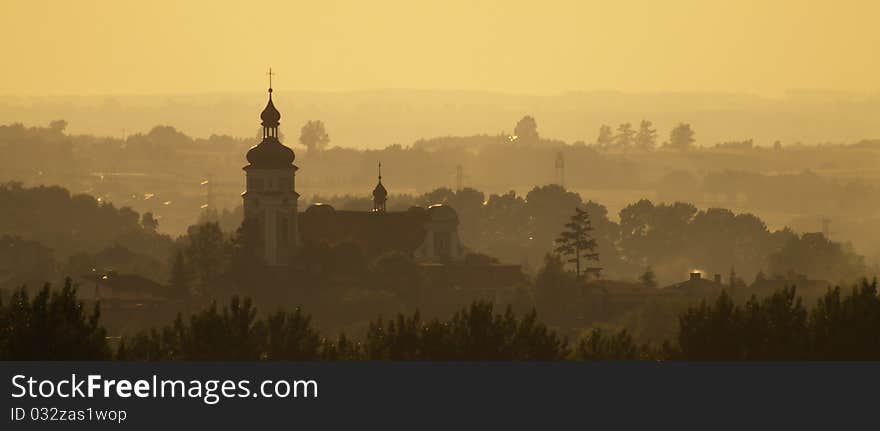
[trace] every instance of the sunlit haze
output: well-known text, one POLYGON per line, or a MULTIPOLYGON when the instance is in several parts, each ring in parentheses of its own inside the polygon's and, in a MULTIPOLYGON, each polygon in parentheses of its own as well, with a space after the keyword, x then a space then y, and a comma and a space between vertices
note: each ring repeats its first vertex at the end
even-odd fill
MULTIPOLYGON (((7 369, 43 397, 11 400, 13 422, 35 421, 66 402, 61 390, 12 371, 26 360, 85 361, 91 374, 108 361, 141 361, 143 368, 111 365, 100 377, 137 396, 141 382, 172 389, 128 416, 139 428, 189 429, 179 418, 198 419, 194 397, 204 370, 190 361, 219 361, 209 369, 213 380, 239 360, 251 364, 228 375, 275 389, 276 394, 228 396, 228 380, 203 385, 221 401, 205 415, 227 427, 269 422, 273 413, 299 426, 303 411, 324 421, 341 411, 416 430, 449 399, 483 412, 497 429, 512 410, 519 425, 523 410, 547 427, 560 411, 614 411, 615 427, 600 427, 594 414, 577 416, 580 426, 626 429, 633 412, 679 412, 736 419, 751 411, 792 411, 777 400, 850 419, 871 383, 848 394, 838 382, 866 381, 819 373, 780 361, 880 362, 880 0, 795 1, 753 0, 456 0, 258 1, 198 0, 0 0, 0 274, 0 361, 17 361, 7 369), (321 368, 321 361, 336 361, 320 402, 297 410, 282 392, 321 368), (580 376, 575 364, 535 377, 545 361, 611 361, 580 376), (694 361, 714 361, 728 381, 690 370, 694 361), (401 387, 370 369, 386 362, 408 382, 401 387), (778 365, 728 371, 739 360, 778 365), (646 361, 644 372, 612 361, 646 361), (162 360, 181 364, 180 372, 163 372, 162 360), (259 406, 272 414, 252 414, 240 406, 259 406), (509 368, 496 361, 541 362, 509 368), (125 385, 124 375, 154 377, 125 385), (477 360, 474 380, 461 373, 477 360), (285 361, 273 366, 252 366, 251 361, 285 361)), ((67 378, 85 362, 53 364, 52 372, 67 378)), ((93 407, 128 405, 105 392, 93 407)), ((52 375, 37 361, 34 376, 52 375)), ((478 427, 472 416, 453 422, 478 427)))
POLYGON ((265 86, 265 69, 270 65, 278 72, 277 85, 297 90, 336 91, 386 88, 484 90, 523 93, 547 93, 578 90, 751 92, 770 96, 792 89, 874 92, 880 87, 880 57, 873 54, 880 42, 876 19, 880 14, 880 3, 869 1, 543 1, 409 1, 231 2, 201 1, 6 1, 0 8, 0 34, 6 59, 0 71, 0 95, 197 93, 243 91, 265 86))

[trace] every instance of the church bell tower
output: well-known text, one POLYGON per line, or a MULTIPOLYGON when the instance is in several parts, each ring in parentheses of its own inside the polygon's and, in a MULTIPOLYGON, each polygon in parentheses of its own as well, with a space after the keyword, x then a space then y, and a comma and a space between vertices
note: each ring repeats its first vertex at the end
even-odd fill
POLYGON ((268 102, 261 114, 263 132, 261 142, 248 150, 246 157, 249 164, 243 168, 246 176, 246 191, 242 194, 245 220, 253 235, 255 253, 270 266, 284 266, 289 264, 292 255, 299 243, 298 218, 298 201, 299 195, 295 190, 295 174, 298 168, 293 164, 295 157, 293 150, 280 142, 278 132, 281 115, 274 105, 272 97, 273 90, 271 83, 272 73, 270 68, 269 77, 268 102))

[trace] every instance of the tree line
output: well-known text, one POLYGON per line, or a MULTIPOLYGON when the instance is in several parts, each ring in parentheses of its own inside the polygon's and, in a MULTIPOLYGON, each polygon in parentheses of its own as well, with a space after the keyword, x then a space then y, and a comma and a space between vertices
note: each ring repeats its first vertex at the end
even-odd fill
POLYGON ((90 313, 76 298, 76 289, 69 279, 59 291, 46 286, 31 298, 23 287, 0 304, 0 359, 5 360, 364 360, 469 360, 473 361, 548 360, 880 360, 880 302, 876 280, 855 285, 847 294, 840 288, 829 289, 810 310, 803 305, 792 285, 762 299, 754 297, 739 305, 724 291, 713 301, 691 306, 679 316, 679 327, 676 337, 657 346, 637 344, 627 331, 589 330, 573 344, 540 321, 534 311, 517 316, 510 308, 500 312, 489 302, 475 302, 447 319, 422 319, 418 311, 371 322, 365 336, 358 341, 342 333, 334 337, 326 337, 313 327, 310 316, 300 309, 260 315, 249 299, 234 297, 221 308, 216 303, 186 318, 180 315, 171 324, 123 338, 112 349, 100 324, 100 310, 97 303, 90 313))
MULTIPOLYGON (((589 267, 601 267, 604 278, 635 281, 638 274, 648 275, 643 284, 657 287, 682 280, 693 267, 724 275, 733 269, 746 285, 760 274, 791 279, 791 274, 803 274, 811 278, 836 282, 856 279, 869 272, 863 259, 850 246, 832 241, 820 233, 798 234, 788 229, 770 231, 758 216, 718 208, 700 209, 689 203, 657 204, 643 199, 620 210, 619 221, 612 220, 605 207, 557 184, 532 188, 525 196, 513 192, 489 195, 469 187, 456 191, 444 188, 420 195, 391 195, 388 210, 407 210, 410 206, 443 203, 455 207, 461 221, 459 231, 464 244, 470 247, 475 260, 523 263, 526 274, 539 274, 548 267, 544 257, 560 245, 554 242, 577 207, 589 221, 591 255, 589 267)), ((260 263, 252 258, 252 247, 240 220, 198 223, 176 240, 156 232, 158 222, 150 213, 140 214, 85 195, 72 195, 61 187, 26 188, 16 182, 0 186, 0 198, 11 210, 0 214, 0 230, 17 234, 0 237, 0 271, 5 289, 66 275, 80 275, 111 267, 122 273, 135 273, 174 287, 171 296, 182 297, 192 294, 208 299, 233 290, 228 285, 253 286, 260 277, 260 263)), ((357 244, 346 242, 338 244, 309 244, 296 256, 299 285, 321 286, 336 274, 355 278, 365 290, 357 297, 396 308, 393 302, 411 303, 408 286, 422 282, 415 261, 404 255, 366 256, 357 244)), ((370 201, 364 196, 315 197, 341 210, 370 208, 370 201)), ((533 284, 536 292, 547 290, 536 278, 533 284)), ((262 299, 264 292, 238 291, 262 299)))
MULTIPOLYGON (((739 213, 723 208, 699 208, 694 204, 682 201, 667 203, 641 199, 622 208, 614 221, 605 206, 557 184, 534 187, 523 195, 515 192, 489 194, 467 187, 457 191, 444 187, 422 195, 391 195, 387 204, 391 210, 404 210, 410 206, 443 203, 455 208, 461 221, 459 230, 463 243, 504 262, 525 263, 532 266, 530 272, 536 272, 545 255, 556 247, 554 241, 577 207, 589 218, 595 250, 601 258, 598 263, 607 279, 629 279, 651 267, 659 283, 677 282, 694 267, 713 273, 728 273, 732 267, 748 281, 760 273, 784 277, 794 273, 832 282, 856 280, 869 272, 863 258, 848 244, 835 242, 818 232, 798 233, 788 228, 770 230, 762 219, 751 213, 739 213)), ((339 209, 367 208, 369 200, 356 196, 316 196, 313 201, 328 203, 339 209)))

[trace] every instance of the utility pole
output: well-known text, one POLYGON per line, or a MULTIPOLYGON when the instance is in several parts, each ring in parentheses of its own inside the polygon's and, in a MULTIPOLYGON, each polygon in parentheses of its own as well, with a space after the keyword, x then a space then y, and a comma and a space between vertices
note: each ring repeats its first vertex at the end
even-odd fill
POLYGON ((207 173, 204 180, 199 184, 205 187, 205 203, 201 207, 202 209, 209 210, 216 210, 216 205, 215 200, 213 174, 207 173))
POLYGON ((560 150, 556 155, 555 164, 556 182, 559 186, 564 187, 565 173, 565 162, 563 153, 560 150))

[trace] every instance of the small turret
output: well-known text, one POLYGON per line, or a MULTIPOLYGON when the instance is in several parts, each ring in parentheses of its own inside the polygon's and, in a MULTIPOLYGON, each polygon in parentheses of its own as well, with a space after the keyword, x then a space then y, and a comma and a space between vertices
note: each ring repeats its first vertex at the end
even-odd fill
POLYGON ((374 204, 373 211, 382 212, 386 211, 386 204, 388 192, 382 183, 381 168, 381 163, 379 163, 379 169, 378 182, 372 193, 373 195, 373 202, 374 204))

